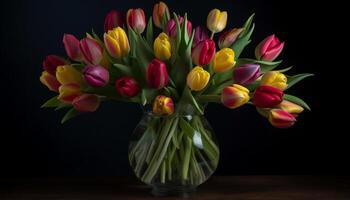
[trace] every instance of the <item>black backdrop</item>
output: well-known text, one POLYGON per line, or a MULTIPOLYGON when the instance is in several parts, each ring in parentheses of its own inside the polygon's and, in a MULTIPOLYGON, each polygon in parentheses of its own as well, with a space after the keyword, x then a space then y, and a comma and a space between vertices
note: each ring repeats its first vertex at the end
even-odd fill
MULTIPOLYGON (((53 1, 36 1, 16 0, 1 3, 1 83, 1 132, 0 175, 4 177, 69 176, 104 176, 131 175, 127 160, 128 139, 133 129, 141 118, 142 112, 138 106, 119 103, 104 103, 96 113, 83 115, 63 125, 59 122, 64 113, 51 110, 40 109, 40 105, 53 95, 39 81, 42 59, 48 54, 64 55, 62 37, 64 33, 72 33, 80 37, 92 28, 102 34, 105 13, 113 8, 126 12, 129 7, 141 7, 145 9, 147 16, 150 16, 155 1, 120 0, 78 1, 67 0, 53 1)), ((286 46, 281 56, 284 60, 284 66, 296 66, 289 72, 294 73, 309 72, 317 75, 302 82, 289 92, 299 96, 309 103, 314 111, 302 114, 293 128, 287 130, 273 129, 266 120, 257 114, 254 108, 248 106, 235 110, 229 110, 220 105, 210 105, 206 111, 206 116, 216 132, 220 145, 221 152, 220 163, 216 174, 221 175, 254 174, 333 174, 346 173, 349 166, 345 162, 347 155, 346 147, 342 145, 343 138, 336 123, 339 117, 330 112, 329 102, 336 106, 335 100, 324 88, 325 73, 323 69, 327 64, 326 56, 319 53, 325 50, 320 41, 327 38, 322 34, 328 31, 323 27, 322 11, 310 5, 305 5, 303 1, 245 0, 196 1, 192 0, 167 0, 170 10, 182 14, 187 11, 190 19, 194 25, 205 24, 207 13, 214 7, 229 11, 229 27, 240 26, 249 15, 255 12, 256 29, 250 46, 243 55, 253 56, 253 49, 265 36, 275 33, 281 40, 286 41, 286 46)))

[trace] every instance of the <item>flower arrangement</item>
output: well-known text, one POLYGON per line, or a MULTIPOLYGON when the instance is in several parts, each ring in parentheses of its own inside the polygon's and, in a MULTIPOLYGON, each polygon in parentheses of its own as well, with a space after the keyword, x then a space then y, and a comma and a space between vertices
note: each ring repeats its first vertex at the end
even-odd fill
POLYGON ((142 135, 130 145, 129 158, 136 175, 144 182, 150 184, 158 183, 163 184, 177 181, 183 185, 197 185, 205 181, 216 168, 219 157, 219 151, 210 129, 198 116, 203 115, 206 105, 211 102, 220 103, 230 109, 235 109, 247 104, 256 107, 258 113, 267 118, 275 128, 290 128, 296 121, 297 115, 310 107, 298 97, 286 93, 288 89, 301 80, 312 75, 307 73, 290 76, 285 74, 291 67, 276 69, 283 61, 275 61, 285 46, 275 35, 268 36, 255 49, 255 58, 240 58, 241 53, 249 43, 254 29, 253 14, 242 27, 229 29, 221 34, 215 43, 214 36, 226 28, 227 20, 227 12, 214 9, 207 16, 206 27, 199 26, 193 29, 187 15, 181 16, 175 14, 171 15, 166 4, 161 2, 154 6, 153 15, 146 24, 146 17, 142 9, 129 9, 125 20, 120 12, 111 10, 105 18, 103 38, 93 31, 80 40, 68 33, 63 36, 63 43, 69 60, 52 54, 47 56, 43 63, 44 70, 40 78, 41 82, 58 95, 45 102, 42 107, 52 107, 56 110, 69 109, 62 119, 63 123, 80 113, 95 112, 103 101, 119 101, 135 103, 150 107, 152 118, 148 119, 142 135), (153 25, 159 29, 154 32, 153 25))

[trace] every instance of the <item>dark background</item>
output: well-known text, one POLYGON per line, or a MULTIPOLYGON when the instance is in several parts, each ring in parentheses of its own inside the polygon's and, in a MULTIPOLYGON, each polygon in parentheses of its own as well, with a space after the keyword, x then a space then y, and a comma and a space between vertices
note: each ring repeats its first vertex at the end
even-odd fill
MULTIPOLYGON (((156 1, 118 0, 74 1, 70 0, 50 1, 1 1, 1 64, 0 68, 1 90, 0 177, 90 176, 104 176, 133 175, 127 160, 128 138, 143 114, 137 105, 113 102, 104 103, 96 113, 83 115, 63 125, 59 122, 64 113, 46 109, 40 109, 40 105, 54 94, 47 90, 39 81, 42 68, 41 64, 44 57, 49 54, 65 55, 62 39, 64 33, 72 33, 80 38, 93 28, 97 32, 102 34, 105 14, 112 8, 126 12, 129 7, 144 7, 148 18, 156 1)), ((307 111, 299 117, 295 126, 287 130, 275 129, 249 105, 235 110, 230 110, 220 105, 210 105, 206 111, 206 116, 216 132, 221 151, 220 163, 216 175, 281 174, 343 174, 348 173, 349 166, 346 162, 349 152, 346 144, 346 130, 340 130, 347 119, 331 111, 342 107, 337 101, 337 96, 329 87, 330 73, 324 69, 331 64, 329 50, 324 44, 333 29, 329 28, 319 1, 316 9, 315 5, 306 5, 304 1, 250 0, 191 1, 187 0, 165 1, 171 10, 181 14, 187 11, 194 26, 206 23, 207 12, 216 7, 229 12, 228 28, 241 26, 252 13, 256 12, 256 28, 251 45, 246 50, 244 55, 252 57, 254 48, 265 36, 275 33, 282 40, 287 42, 281 57, 284 61, 283 67, 296 66, 288 73, 293 74, 305 72, 316 73, 315 77, 310 78, 293 87, 289 92, 303 98, 312 107, 312 112, 307 111)))

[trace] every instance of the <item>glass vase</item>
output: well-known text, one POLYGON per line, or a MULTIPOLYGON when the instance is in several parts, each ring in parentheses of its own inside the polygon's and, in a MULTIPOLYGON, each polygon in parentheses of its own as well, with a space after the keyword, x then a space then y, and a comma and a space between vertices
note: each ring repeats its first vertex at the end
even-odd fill
POLYGON ((183 115, 175 114, 168 116, 157 116, 149 112, 145 112, 141 120, 131 136, 128 155, 130 164, 136 176, 143 182, 151 186, 153 195, 158 196, 188 196, 197 189, 196 187, 206 181, 213 173, 217 167, 219 159, 219 148, 213 131, 205 117, 202 115, 183 115))

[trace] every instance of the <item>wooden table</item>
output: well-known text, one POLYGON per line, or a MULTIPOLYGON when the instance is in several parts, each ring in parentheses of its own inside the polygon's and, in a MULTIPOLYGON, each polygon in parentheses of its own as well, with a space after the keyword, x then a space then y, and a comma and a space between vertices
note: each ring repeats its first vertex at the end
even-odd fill
MULTIPOLYGON (((337 177, 333 176, 228 176, 224 177, 213 177, 207 182, 199 187, 197 193, 188 199, 212 200, 211 199, 219 200, 223 199, 238 200, 350 200, 350 177, 341 176, 337 177)), ((150 195, 149 188, 133 178, 119 177, 113 178, 73 178, 56 178, 34 179, 16 179, 0 180, 0 199, 8 200, 17 199, 46 200, 53 200, 57 199, 64 200, 120 200, 181 199, 176 197, 164 198, 154 197, 150 195)))

